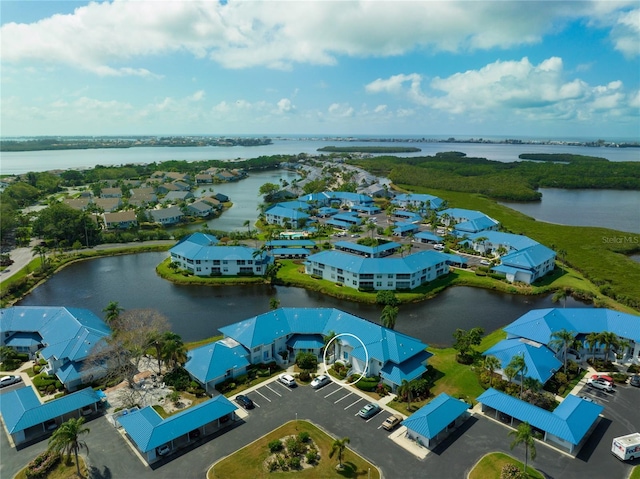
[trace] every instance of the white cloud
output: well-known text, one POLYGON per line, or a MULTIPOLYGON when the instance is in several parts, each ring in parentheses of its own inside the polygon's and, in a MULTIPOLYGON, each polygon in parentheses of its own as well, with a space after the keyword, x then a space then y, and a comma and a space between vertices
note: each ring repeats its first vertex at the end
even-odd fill
POLYGON ((623 82, 617 80, 604 85, 591 86, 579 78, 566 79, 562 59, 551 57, 534 66, 526 57, 518 61, 497 61, 478 69, 457 73, 444 78, 436 77, 424 88, 422 78, 418 73, 394 75, 386 79, 376 79, 364 87, 368 93, 389 94, 405 99, 408 103, 450 114, 464 117, 470 121, 517 115, 527 119, 572 118, 590 119, 597 115, 625 115, 638 116, 631 105, 633 96, 625 94, 623 82))
POLYGON ((353 107, 346 103, 333 103, 328 107, 328 111, 331 116, 338 118, 346 118, 354 116, 355 111, 353 107))
POLYGON ((292 104, 291 100, 287 99, 288 98, 283 98, 277 102, 277 112, 282 114, 283 113, 287 113, 292 112, 295 108, 292 104))
POLYGON ((158 2, 149 0, 135 1, 121 0, 112 2, 92 3, 78 8, 70 15, 56 15, 31 24, 7 23, 0 28, 3 43, 2 58, 4 62, 37 62, 69 65, 101 75, 155 77, 153 72, 134 64, 142 59, 175 52, 187 52, 197 58, 210 58, 227 68, 244 68, 259 65, 288 70, 296 63, 334 65, 340 57, 395 56, 419 49, 431 51, 467 51, 481 49, 505 48, 539 42, 545 34, 559 30, 570 21, 587 19, 594 25, 604 25, 611 30, 617 48, 628 54, 638 54, 638 10, 627 11, 632 2, 546 2, 542 5, 538 2, 431 2, 427 1, 395 2, 391 9, 388 2, 364 1, 247 2, 243 1, 216 2, 199 0, 158 2))

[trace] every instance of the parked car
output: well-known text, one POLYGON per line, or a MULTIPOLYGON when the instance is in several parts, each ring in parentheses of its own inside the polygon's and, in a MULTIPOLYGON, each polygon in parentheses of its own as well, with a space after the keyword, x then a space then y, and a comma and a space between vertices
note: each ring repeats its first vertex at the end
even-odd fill
POLYGON ((318 376, 312 380, 310 384, 312 388, 317 389, 318 389, 330 383, 331 381, 330 377, 328 375, 324 374, 318 376))
POLYGON ((436 243, 438 244, 434 244, 433 249, 439 251, 441 251, 445 249, 445 245, 444 244, 436 243))
POLYGON ((360 410, 358 414, 361 417, 365 419, 369 419, 375 415, 381 410, 380 406, 376 403, 369 403, 360 410))
POLYGON ((22 382, 22 377, 20 376, 13 375, 9 375, 7 376, 3 376, 0 380, 0 388, 2 388, 15 384, 22 382))
POLYGON ((252 400, 248 397, 245 395, 240 395, 236 396, 236 402, 246 409, 252 409, 254 408, 254 404, 252 400))
POLYGON ((636 387, 640 387, 640 375, 634 375, 630 377, 629 383, 630 385, 636 387))
POLYGON ((480 264, 486 266, 490 266, 491 264, 491 262, 487 260, 482 260, 481 259, 480 264))
POLYGON ((192 439, 196 439, 200 437, 201 433, 202 432, 198 429, 195 429, 189 432, 189 438, 192 439))
POLYGON ((160 456, 164 456, 170 453, 171 451, 171 449, 169 445, 165 444, 157 448, 157 454, 160 456))
POLYGON ((403 420, 402 416, 401 416, 397 414, 394 414, 390 416, 383 422, 382 427, 387 430, 391 431, 392 430, 403 420))
POLYGON ((589 396, 585 395, 581 395, 580 398, 588 402, 590 402, 595 403, 596 401, 592 398, 589 396))
POLYGON ((280 374, 278 377, 278 381, 285 385, 289 387, 294 387, 296 386, 296 382, 293 376, 292 376, 288 374, 280 374))
POLYGON ((613 388, 612 383, 602 378, 597 378, 595 379, 591 378, 587 380, 587 385, 592 387, 596 389, 602 390, 608 392, 613 392, 613 388))
POLYGON ((602 379, 606 381, 607 381, 613 385, 614 383, 614 382, 613 378, 607 375, 599 374, 595 374, 591 376, 591 379, 602 379))
POLYGON ((46 431, 51 431, 55 430, 58 426, 58 425, 55 420, 52 419, 45 422, 44 425, 46 431))

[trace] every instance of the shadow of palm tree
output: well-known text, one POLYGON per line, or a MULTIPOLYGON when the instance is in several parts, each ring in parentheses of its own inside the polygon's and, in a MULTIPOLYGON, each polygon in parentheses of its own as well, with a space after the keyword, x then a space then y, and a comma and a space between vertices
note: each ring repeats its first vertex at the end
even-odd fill
POLYGON ((112 475, 110 469, 106 466, 101 470, 94 466, 89 466, 87 477, 90 479, 112 479, 112 475))

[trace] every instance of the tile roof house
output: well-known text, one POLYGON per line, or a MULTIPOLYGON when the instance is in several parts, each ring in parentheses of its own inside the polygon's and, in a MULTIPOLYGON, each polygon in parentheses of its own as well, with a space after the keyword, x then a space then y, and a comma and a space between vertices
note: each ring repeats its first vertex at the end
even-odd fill
POLYGON ((599 416, 605 408, 600 405, 569 394, 553 412, 548 411, 514 397, 491 388, 490 388, 476 399, 482 406, 483 413, 494 414, 497 419, 499 412, 511 418, 512 424, 514 419, 520 422, 528 422, 532 427, 542 432, 544 441, 553 443, 553 445, 567 451, 571 454, 576 454, 589 437, 590 433, 595 429, 599 416))
POLYGON ((386 290, 412 289, 449 273, 448 259, 446 255, 433 251, 424 251, 400 258, 367 258, 338 251, 323 251, 308 257, 305 263, 305 274, 317 276, 332 282, 357 289, 386 290))
POLYGON ((146 212, 152 221, 153 222, 163 224, 161 225, 175 224, 179 223, 184 218, 184 214, 178 206, 172 206, 167 208, 147 210, 146 212))
POLYGON ((450 434, 453 430, 469 418, 470 415, 469 410, 470 405, 461 400, 451 397, 445 393, 441 393, 427 404, 414 413, 400 424, 407 427, 407 437, 430 449, 434 447, 450 434))
POLYGON ((164 419, 150 406, 129 413, 118 418, 118 422, 122 427, 136 448, 150 465, 162 458, 158 453, 158 447, 166 445, 173 449, 190 445, 194 441, 193 432, 197 430, 201 436, 210 435, 224 428, 229 422, 238 419, 234 411, 239 409, 224 396, 218 396, 164 419))
POLYGON ((84 363, 96 345, 111 334, 110 328, 98 317, 88 310, 77 308, 21 306, 16 306, 0 310, 0 346, 8 346, 29 354, 32 358, 36 354, 46 360, 47 364, 44 369, 47 373, 56 375, 69 391, 76 389, 81 383, 86 382, 100 374, 99 370, 87 370, 84 363))
MULTIPOLYGON (((324 344, 323 338, 332 333, 340 335, 335 354, 327 359, 330 363, 338 359, 350 365, 353 374, 366 372, 368 376, 380 376, 382 381, 394 389, 405 380, 409 381, 420 377, 426 370, 426 363, 431 354, 425 350, 427 345, 414 338, 336 309, 324 308, 280 308, 219 329, 226 338, 232 338, 246 349, 248 361, 253 364, 276 361, 280 365, 289 365, 279 353, 289 351, 288 358, 293 360, 297 352, 301 350, 319 355, 324 344)), ((196 370, 196 365, 192 364, 192 369, 196 370)))
POLYGON ((26 386, 3 393, 0 403, 0 410, 6 431, 10 436, 16 446, 48 434, 47 425, 54 423, 58 425, 72 417, 80 417, 84 414, 91 414, 96 412, 101 399, 98 392, 89 387, 47 402, 41 403, 34 389, 30 386, 26 386))
POLYGON ((85 211, 91 202, 91 197, 83 197, 81 198, 68 198, 63 200, 63 203, 67 205, 75 210, 85 211))
POLYGON ((119 187, 110 187, 108 188, 103 188, 101 191, 100 197, 105 198, 121 198, 122 196, 122 189, 119 187))
POLYGON ((116 210, 122 206, 122 200, 119 198, 96 198, 94 201, 95 206, 105 212, 112 212, 116 210))
POLYGON ((172 262, 179 264, 181 268, 189 270, 198 276, 221 275, 264 275, 266 271, 266 266, 273 261, 272 257, 266 253, 246 246, 217 246, 218 240, 213 236, 200 233, 194 233, 184 238, 169 250, 172 262))

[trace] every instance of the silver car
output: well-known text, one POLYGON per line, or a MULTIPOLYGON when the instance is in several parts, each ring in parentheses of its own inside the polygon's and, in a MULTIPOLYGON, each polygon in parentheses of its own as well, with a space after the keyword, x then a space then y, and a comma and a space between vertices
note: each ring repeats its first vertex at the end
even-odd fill
POLYGON ((312 380, 310 384, 312 388, 317 389, 318 389, 330 383, 331 381, 330 377, 328 375, 324 374, 319 376, 318 376, 312 380))
POLYGON ((15 384, 22 382, 22 377, 14 375, 10 375, 0 378, 0 388, 2 388, 15 384))

